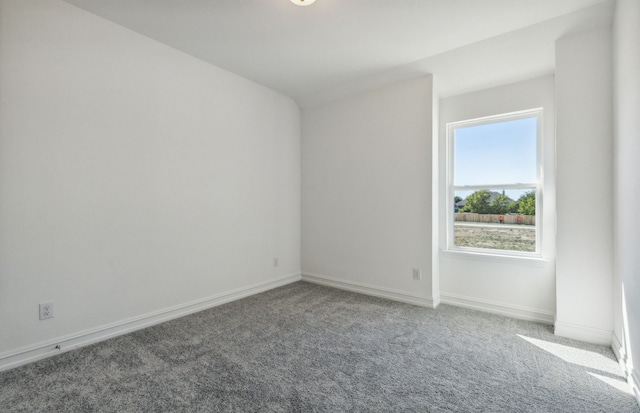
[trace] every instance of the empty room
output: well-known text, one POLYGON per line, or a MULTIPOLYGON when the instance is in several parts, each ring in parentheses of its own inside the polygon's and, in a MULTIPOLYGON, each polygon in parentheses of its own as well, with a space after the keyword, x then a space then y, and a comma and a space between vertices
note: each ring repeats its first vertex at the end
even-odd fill
POLYGON ((0 0, 0 412, 559 412, 640 413, 640 221, 636 209, 640 195, 640 0, 0 0))

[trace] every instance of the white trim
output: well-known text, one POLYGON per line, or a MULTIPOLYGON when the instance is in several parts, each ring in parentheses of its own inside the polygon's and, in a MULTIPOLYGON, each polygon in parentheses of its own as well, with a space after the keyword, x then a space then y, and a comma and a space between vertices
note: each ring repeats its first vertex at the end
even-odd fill
POLYGON ((433 304, 432 308, 435 309, 439 306, 442 302, 440 294, 436 295, 435 294, 432 298, 432 304, 433 304))
POLYGON ((637 370, 634 369, 627 356, 625 348, 614 332, 612 332, 611 347, 618 361, 620 366, 624 373, 627 381, 639 405, 640 405, 640 375, 637 370))
POLYGON ((559 336, 586 342, 603 345, 611 345, 612 335, 612 331, 598 328, 592 327, 556 320, 555 325, 554 333, 559 336))
POLYGON ((0 354, 0 371, 11 369, 29 363, 81 347, 151 326, 246 297, 295 282, 301 279, 300 272, 279 277, 263 282, 235 289, 230 291, 156 311, 88 330, 21 348, 0 354), (59 350, 55 346, 60 346, 59 350))
POLYGON ((457 249, 455 250, 441 250, 442 255, 447 258, 482 261, 487 262, 498 262, 517 265, 524 265, 534 267, 545 267, 549 261, 540 257, 516 255, 503 255, 498 252, 494 253, 487 253, 472 251, 457 249))
POLYGON ((492 115, 460 121, 450 122, 446 124, 447 128, 450 125, 457 126, 475 126, 485 124, 494 123, 500 120, 512 120, 529 117, 543 112, 543 107, 536 108, 528 109, 502 114, 492 115))
POLYGON ((456 190, 487 189, 506 189, 531 188, 535 190, 536 202, 536 241, 535 252, 493 250, 486 248, 467 248, 472 251, 476 251, 488 255, 495 254, 502 256, 509 254, 515 256, 541 258, 543 243, 543 218, 544 206, 543 202, 544 188, 544 107, 538 107, 509 113, 493 115, 461 121, 450 122, 445 125, 446 153, 446 203, 446 250, 451 251, 461 251, 460 247, 454 245, 454 235, 455 216, 453 203, 456 190), (453 131, 458 128, 510 121, 524 118, 535 118, 537 130, 536 161, 536 173, 537 183, 508 183, 485 185, 455 185, 454 170, 454 136, 453 131))
POLYGON ((628 382, 630 385, 637 402, 640 406, 640 374, 638 370, 632 369, 628 377, 628 382))
POLYGON ((612 332, 611 343, 611 347, 617 360, 618 360, 620 367, 624 370, 626 370, 626 363, 627 359, 626 355, 626 351, 624 347, 619 340, 614 332, 612 332))
POLYGON ((447 304, 459 307, 501 315, 519 319, 547 324, 553 324, 555 317, 555 313, 545 310, 532 308, 471 297, 448 293, 441 293, 441 299, 443 304, 447 304))
POLYGON ((302 272, 302 280, 313 283, 372 296, 393 300, 415 305, 431 308, 435 308, 439 303, 439 298, 434 299, 424 296, 417 295, 412 293, 361 283, 344 280, 318 274, 302 272))
POLYGON ((493 184, 471 185, 453 185, 452 187, 454 191, 475 191, 485 189, 503 189, 507 190, 512 189, 531 189, 536 190, 538 183, 517 183, 507 184, 501 183, 503 184, 493 184))

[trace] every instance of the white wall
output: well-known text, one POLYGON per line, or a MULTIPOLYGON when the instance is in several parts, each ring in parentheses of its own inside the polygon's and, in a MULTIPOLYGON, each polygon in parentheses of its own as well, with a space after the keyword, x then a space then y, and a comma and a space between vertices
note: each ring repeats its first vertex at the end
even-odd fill
POLYGON ((614 348, 630 376, 640 403, 640 299, 640 226, 640 222, 635 217, 640 200, 640 87, 640 49, 637 44, 640 37, 640 3, 636 0, 617 0, 613 36, 614 42, 614 198, 613 206, 615 220, 614 235, 614 348))
POLYGON ((432 263, 431 276, 431 288, 434 305, 436 306, 441 302, 440 291, 441 293, 440 282, 441 271, 440 266, 440 251, 439 244, 441 227, 446 224, 441 223, 439 202, 440 196, 439 189, 439 184, 440 174, 439 170, 441 163, 440 158, 440 141, 439 143, 440 114, 439 81, 434 76, 433 81, 432 106, 432 135, 431 139, 432 155, 432 163, 431 168, 432 172, 431 183, 432 210, 431 213, 432 218, 431 241, 431 259, 432 263))
POLYGON ((0 359, 64 338, 228 292, 300 274, 300 111, 291 99, 198 60, 58 0, 2 0, 0 8, 0 359), (38 303, 53 301, 56 318, 38 321, 38 303), (279 257, 279 267, 273 268, 273 257, 279 257))
POLYGON ((612 330, 612 268, 613 218, 612 109, 611 30, 605 29, 558 40, 556 46, 557 165, 557 309, 556 334, 576 339, 609 344, 612 330))
POLYGON ((314 281, 338 280, 342 287, 372 287, 364 292, 399 293, 395 298, 410 299, 413 295, 420 304, 431 305, 431 206, 432 77, 425 77, 315 108, 303 110, 302 119, 302 274, 312 275, 314 281), (422 269, 422 280, 416 281, 411 277, 414 266, 422 269))
MULTIPOLYGON (((440 254, 440 285, 442 302, 543 322, 553 322, 555 311, 555 189, 554 166, 554 80, 552 75, 440 100, 440 132, 439 201, 440 223, 446 223, 446 155, 446 124, 448 123, 542 107, 544 111, 543 150, 544 176, 542 245, 543 261, 530 262, 525 260, 481 257, 458 253, 440 254)), ((446 249, 446 224, 440 224, 440 249, 446 249)))

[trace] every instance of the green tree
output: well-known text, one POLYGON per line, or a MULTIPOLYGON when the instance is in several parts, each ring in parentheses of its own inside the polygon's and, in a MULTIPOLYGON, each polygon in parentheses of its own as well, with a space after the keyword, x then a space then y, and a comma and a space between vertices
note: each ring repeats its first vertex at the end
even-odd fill
POLYGON ((492 214, 505 214, 510 211, 510 207, 512 202, 510 198, 503 194, 499 194, 491 203, 490 206, 490 210, 492 214))
POLYGON ((518 200, 518 212, 525 215, 535 215, 536 211, 536 206, 535 191, 531 191, 526 193, 521 196, 518 200))
POLYGON ((488 190, 479 190, 470 195, 466 198, 466 202, 464 206, 461 211, 464 212, 469 212, 483 214, 491 213, 491 208, 489 202, 490 194, 488 190))
POLYGON ((454 204, 455 204, 463 200, 460 196, 455 196, 454 199, 454 204))

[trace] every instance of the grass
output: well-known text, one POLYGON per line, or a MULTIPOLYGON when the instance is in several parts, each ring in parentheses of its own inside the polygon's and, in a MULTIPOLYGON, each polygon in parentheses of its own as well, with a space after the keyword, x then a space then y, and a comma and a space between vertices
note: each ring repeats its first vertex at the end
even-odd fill
POLYGON ((536 242, 536 233, 535 229, 529 226, 522 226, 521 228, 503 227, 496 225, 476 226, 455 224, 455 245, 461 247, 469 247, 530 252, 535 252, 536 242))

